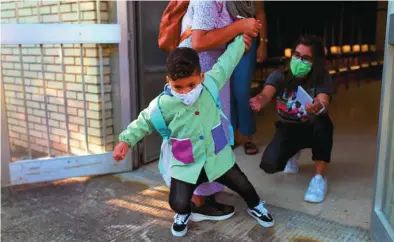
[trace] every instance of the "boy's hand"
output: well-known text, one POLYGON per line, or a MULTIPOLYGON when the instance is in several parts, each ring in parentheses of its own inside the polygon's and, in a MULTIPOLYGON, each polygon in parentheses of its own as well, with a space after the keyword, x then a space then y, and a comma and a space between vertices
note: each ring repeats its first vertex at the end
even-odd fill
POLYGON ((251 37, 257 37, 258 34, 260 30, 262 25, 261 25, 260 21, 259 21, 254 18, 246 18, 246 19, 239 20, 243 22, 243 33, 248 35, 251 37))
POLYGON ((243 34, 243 37, 245 45, 245 52, 248 52, 250 49, 252 43, 252 39, 249 35, 245 34, 243 34))
POLYGON ((127 153, 129 148, 128 144, 124 142, 120 142, 115 148, 113 152, 113 156, 114 160, 119 161, 123 160, 127 153))
POLYGON ((305 110, 306 110, 308 114, 315 115, 319 113, 319 112, 323 107, 323 105, 318 98, 315 98, 312 104, 311 103, 307 103, 305 106, 305 110))
POLYGON ((249 104, 250 102, 250 107, 251 107, 253 111, 258 112, 262 109, 262 96, 260 95, 258 95, 250 99, 249 104))

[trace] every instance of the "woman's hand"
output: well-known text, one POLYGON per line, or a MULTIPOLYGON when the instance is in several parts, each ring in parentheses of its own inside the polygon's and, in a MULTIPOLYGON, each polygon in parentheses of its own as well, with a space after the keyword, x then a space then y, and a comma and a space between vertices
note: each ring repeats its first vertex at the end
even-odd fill
POLYGON ((258 95, 254 97, 249 100, 250 106, 251 107, 253 111, 258 112, 262 109, 262 96, 260 95, 258 95))
POLYGON ((256 61, 259 63, 263 62, 267 57, 267 44, 265 43, 260 42, 259 46, 257 50, 257 56, 256 61))
POLYGON ((120 142, 115 148, 113 152, 113 156, 114 160, 119 161, 123 160, 127 153, 129 148, 128 144, 124 142, 120 142))
POLYGON ((260 30, 262 25, 261 25, 260 21, 257 20, 253 18, 246 18, 239 21, 243 24, 242 25, 243 33, 253 38, 257 36, 260 30))
POLYGON ((245 52, 248 52, 250 49, 252 43, 252 39, 249 35, 245 34, 243 35, 245 46, 245 52))
POLYGON ((311 115, 315 115, 319 114, 319 112, 323 109, 323 105, 319 99, 317 98, 315 98, 312 104, 310 103, 306 103, 305 108, 306 112, 311 115))

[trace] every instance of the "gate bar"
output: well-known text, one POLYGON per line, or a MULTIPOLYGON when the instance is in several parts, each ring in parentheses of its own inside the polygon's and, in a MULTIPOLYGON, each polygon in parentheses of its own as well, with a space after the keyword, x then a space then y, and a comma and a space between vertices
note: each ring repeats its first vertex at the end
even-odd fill
POLYGON ((46 125, 47 143, 47 147, 48 151, 47 152, 49 157, 51 157, 51 142, 50 138, 49 121, 48 104, 48 100, 46 86, 46 82, 44 70, 44 53, 43 46, 44 45, 40 44, 41 63, 41 69, 43 85, 44 93, 44 97, 45 115, 46 125))
MULTIPOLYGON (((104 153, 107 149, 107 131, 106 118, 105 97, 105 92, 103 63, 103 53, 102 44, 99 44, 99 66, 100 76, 101 96, 102 122, 103 141, 104 147, 104 153)), ((97 23, 101 25, 101 15, 100 4, 100 0, 96 0, 97 19, 97 23)))
POLYGON ((58 1, 57 4, 57 10, 59 23, 63 22, 62 21, 61 10, 61 1, 58 1))
POLYGON ((101 95, 102 113, 102 121, 103 129, 102 127, 103 137, 104 151, 106 151, 107 143, 107 133, 106 116, 105 97, 105 90, 103 72, 103 53, 102 46, 103 45, 99 44, 99 51, 100 75, 101 95))
POLYGON ((30 143, 29 123, 28 118, 28 114, 27 103, 25 86, 24 67, 24 65, 22 55, 22 45, 20 44, 18 45, 19 49, 19 56, 21 68, 21 73, 22 91, 24 104, 24 108, 26 125, 26 133, 27 139, 28 151, 29 159, 32 159, 32 153, 30 143))
POLYGON ((66 130, 67 148, 67 154, 70 155, 70 146, 69 127, 68 106, 67 99, 67 89, 65 77, 65 73, 64 56, 64 49, 63 44, 60 44, 60 53, 61 63, 62 75, 63 93, 63 100, 65 111, 65 122, 66 130))
POLYGON ((41 23, 42 22, 41 17, 40 10, 41 2, 40 4, 41 0, 37 0, 37 7, 36 5, 37 14, 38 22, 41 23))
POLYGON ((78 24, 80 24, 81 16, 80 4, 80 0, 77 0, 77 12, 78 20, 78 24))
POLYGON ((41 24, 1 24, 0 32, 0 41, 2 45, 6 45, 11 44, 11 45, 24 44, 30 45, 35 44, 57 44, 61 43, 64 44, 93 44, 91 43, 115 44, 120 43, 120 24, 81 24, 55 23, 47 24, 43 23, 41 24))
POLYGON ((8 122, 6 107, 5 96, 4 80, 3 76, 2 63, 0 63, 1 89, 1 130, 3 133, 1 136, 1 160, 0 158, 1 166, 1 187, 9 186, 10 182, 10 168, 9 168, 11 161, 11 153, 9 141, 8 122))
POLYGON ((83 98, 83 102, 84 120, 84 124, 85 142, 85 147, 87 155, 89 153, 88 138, 88 122, 87 111, 86 92, 86 87, 84 71, 83 49, 83 44, 80 44, 80 55, 81 63, 80 61, 81 69, 82 86, 83 98))
MULTIPOLYGON (((81 76, 83 96, 83 102, 84 120, 84 124, 85 144, 85 150, 87 154, 89 154, 88 135, 88 121, 87 112, 86 93, 86 86, 84 73, 84 69, 83 50, 83 45, 81 42, 80 47, 80 54, 81 76)), ((77 0, 77 10, 78 20, 78 24, 80 24, 81 20, 80 1, 81 0, 77 0)))
POLYGON ((15 1, 15 10, 16 22, 19 23, 20 22, 19 13, 19 1, 15 1))

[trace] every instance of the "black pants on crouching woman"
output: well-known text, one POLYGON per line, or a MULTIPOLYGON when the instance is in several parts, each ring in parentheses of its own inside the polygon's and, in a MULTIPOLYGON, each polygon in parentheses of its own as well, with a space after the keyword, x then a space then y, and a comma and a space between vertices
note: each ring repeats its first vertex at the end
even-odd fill
POLYGON ((312 121, 304 123, 288 123, 281 121, 277 121, 275 125, 276 127, 276 132, 272 140, 268 145, 263 154, 260 165, 261 169, 270 174, 283 171, 289 159, 302 149, 308 148, 312 148, 312 161, 324 161, 329 163, 331 158, 331 153, 333 142, 333 123, 328 115, 321 115, 313 118, 312 121))

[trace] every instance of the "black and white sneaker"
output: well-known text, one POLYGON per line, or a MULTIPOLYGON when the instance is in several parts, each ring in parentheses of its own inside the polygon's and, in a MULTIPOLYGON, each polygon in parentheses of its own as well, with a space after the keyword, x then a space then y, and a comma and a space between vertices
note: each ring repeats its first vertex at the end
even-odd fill
POLYGON ((263 202, 260 201, 260 202, 257 206, 252 209, 248 209, 248 214, 255 218, 260 225, 264 227, 270 227, 274 226, 274 220, 265 207, 263 202))
POLYGON ((188 214, 176 214, 174 217, 174 222, 171 229, 173 236, 180 237, 184 236, 187 232, 187 225, 189 221, 190 217, 190 213, 188 214))

